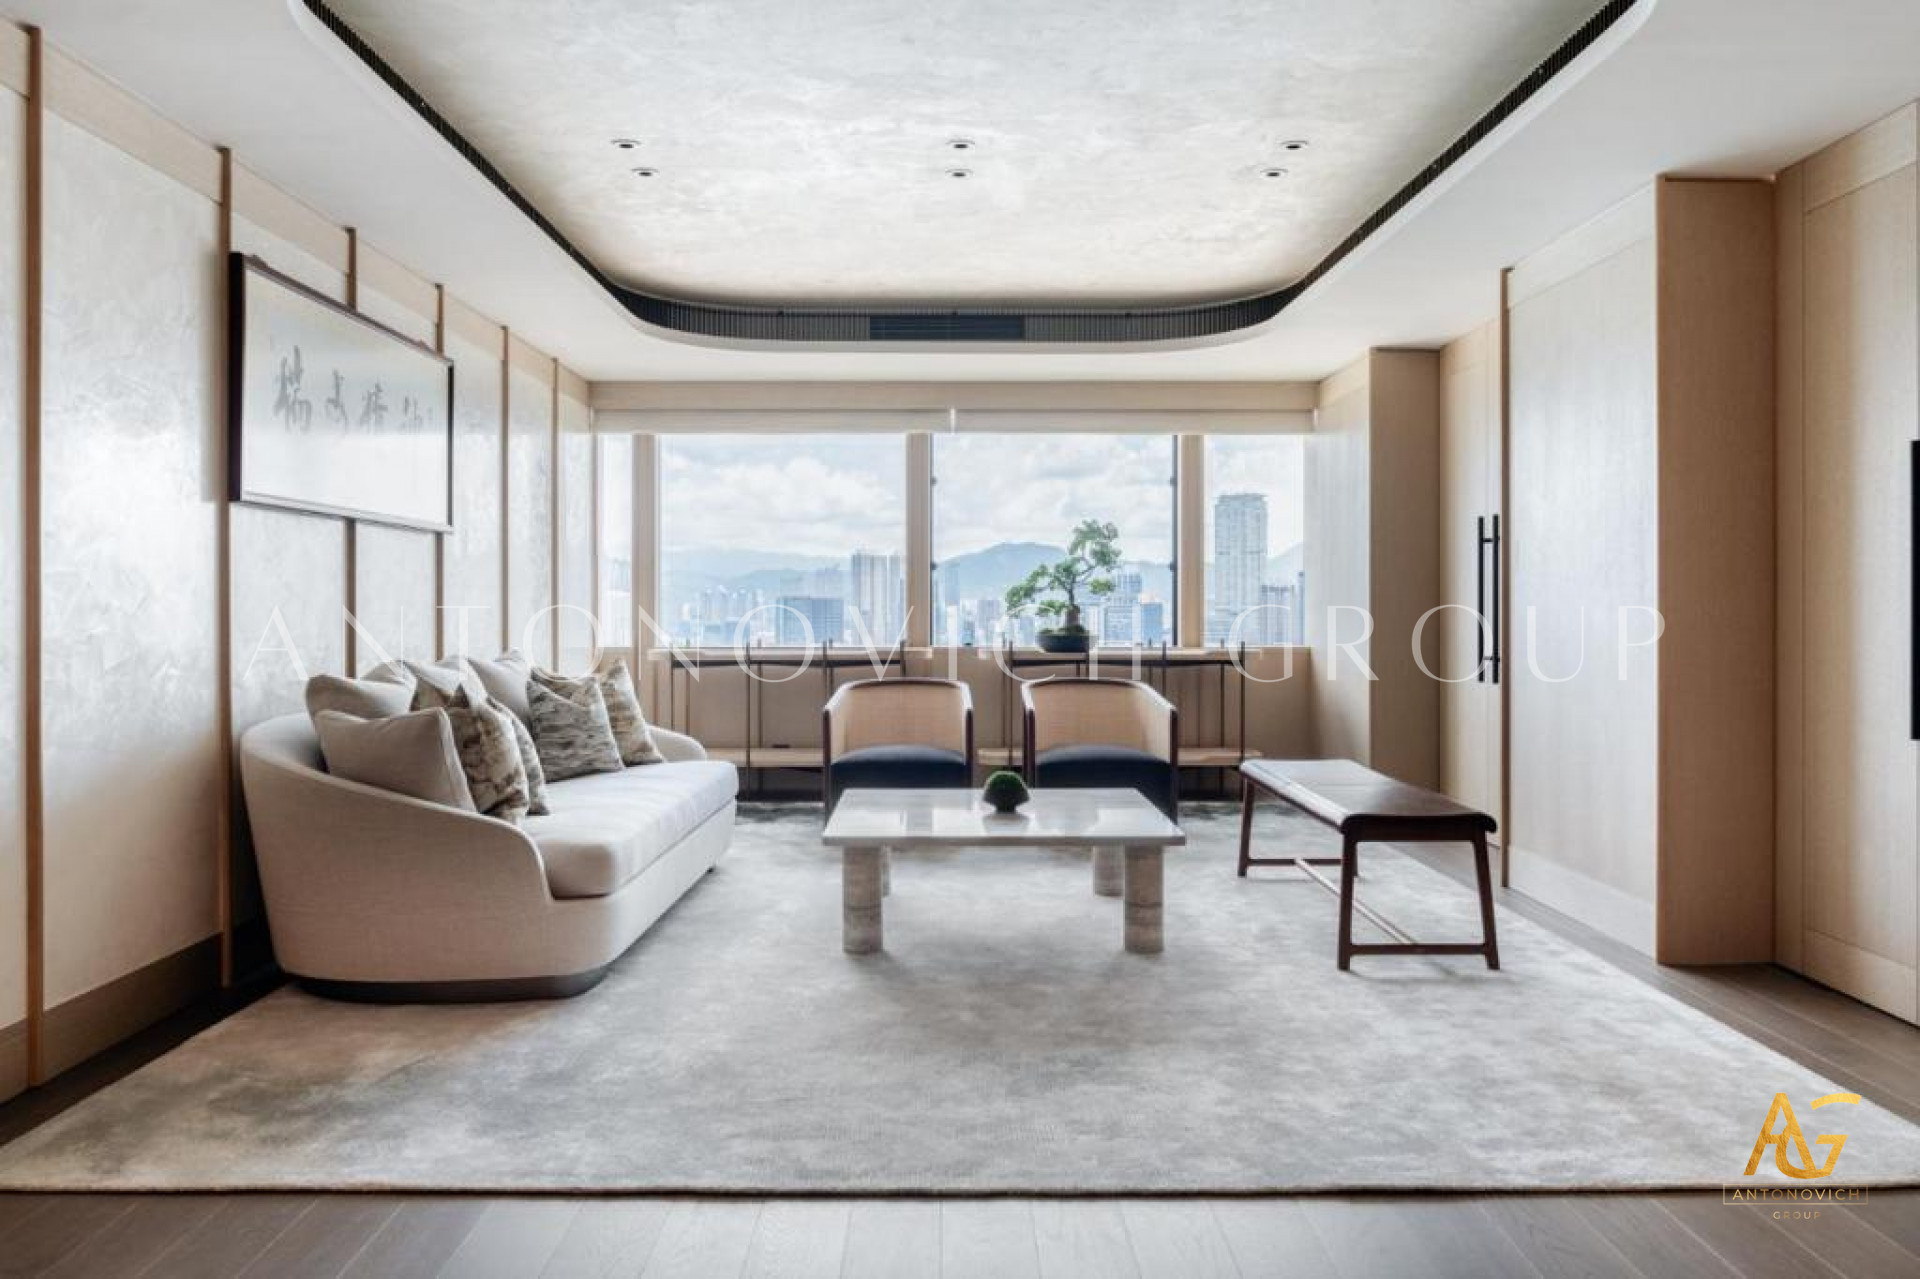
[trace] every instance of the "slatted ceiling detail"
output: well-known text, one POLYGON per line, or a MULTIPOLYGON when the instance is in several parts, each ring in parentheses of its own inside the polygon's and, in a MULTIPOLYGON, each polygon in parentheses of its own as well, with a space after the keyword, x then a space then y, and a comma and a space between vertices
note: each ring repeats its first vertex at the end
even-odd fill
POLYGON ((233 166, 231 200, 232 213, 302 250, 324 265, 351 278, 355 263, 352 235, 270 183, 238 161, 233 166))
POLYGON ((222 196, 222 162, 218 151, 156 113, 143 102, 49 45, 43 50, 44 95, 47 109, 216 203, 222 196))
POLYGON ((449 340, 457 339, 481 348, 496 358, 505 359, 506 332, 503 327, 451 294, 445 294, 443 305, 443 330, 449 340))
POLYGON ((552 357, 510 332, 507 336, 507 357, 510 367, 533 377, 548 385, 553 384, 555 364, 552 357))
POLYGON ((0 22, 0 87, 24 96, 29 92, 31 72, 31 42, 24 31, 10 23, 0 22))
POLYGON ((433 283, 424 279, 365 241, 356 238, 355 272, 358 290, 378 293, 419 316, 431 320, 437 317, 439 290, 433 283))

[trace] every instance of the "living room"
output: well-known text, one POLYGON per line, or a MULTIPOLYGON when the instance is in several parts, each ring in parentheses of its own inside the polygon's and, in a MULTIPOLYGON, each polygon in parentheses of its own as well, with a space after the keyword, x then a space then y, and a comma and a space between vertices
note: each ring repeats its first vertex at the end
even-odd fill
POLYGON ((176 0, 0 0, 0 865, 0 1273, 422 1275, 1912 1274, 1920 1265, 1920 648, 1913 643, 1920 406, 1920 14, 1898 0, 1512 0, 967 6, 176 0))

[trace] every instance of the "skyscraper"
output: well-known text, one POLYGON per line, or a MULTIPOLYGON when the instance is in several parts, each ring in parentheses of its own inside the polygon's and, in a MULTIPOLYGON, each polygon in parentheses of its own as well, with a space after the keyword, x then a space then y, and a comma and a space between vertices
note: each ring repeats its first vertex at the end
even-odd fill
POLYGON ((874 642, 885 648, 903 637, 905 622, 903 566, 900 554, 856 550, 850 555, 848 575, 851 586, 849 603, 857 612, 874 642))
POLYGON ((1216 585, 1213 593, 1215 609, 1228 628, 1243 611, 1261 606, 1268 551, 1268 510, 1266 496, 1255 493, 1227 493, 1216 498, 1214 509, 1214 540, 1212 572, 1216 585))
POLYGON ((785 646, 798 646, 842 641, 844 625, 844 601, 838 597, 804 596, 780 596, 776 602, 776 643, 785 646))

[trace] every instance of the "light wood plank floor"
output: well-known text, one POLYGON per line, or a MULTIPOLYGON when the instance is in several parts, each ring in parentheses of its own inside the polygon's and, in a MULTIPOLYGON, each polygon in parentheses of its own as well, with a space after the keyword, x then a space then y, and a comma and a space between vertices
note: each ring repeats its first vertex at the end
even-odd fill
MULTIPOLYGON (((1300 1196, 1221 1199, 875 1199, 511 1198, 369 1195, 0 1195, 0 1279, 10 1276, 492 1276, 833 1276, 847 1279, 1192 1277, 1543 1276, 1920 1276, 1920 1191, 1883 1191, 1860 1205, 1822 1208, 1816 1220, 1776 1220, 1770 1209, 1722 1205, 1719 1195, 1300 1196)), ((1641 979, 1920 1123, 1920 1031, 1775 967, 1670 970, 1524 899, 1504 894, 1502 902, 1641 979)), ((217 1019, 222 1008, 189 1012, 44 1089, 0 1107, 0 1142, 27 1130, 217 1019)), ((1438 869, 1465 872, 1442 851, 1422 856, 1438 869)))

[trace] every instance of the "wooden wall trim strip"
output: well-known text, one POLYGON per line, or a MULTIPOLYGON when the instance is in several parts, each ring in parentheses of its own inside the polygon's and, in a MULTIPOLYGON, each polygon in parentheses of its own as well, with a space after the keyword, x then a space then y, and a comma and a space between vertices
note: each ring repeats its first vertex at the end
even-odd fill
MULTIPOLYGON (((435 533, 434 590, 432 622, 433 650, 436 656, 445 655, 445 621, 447 556, 449 541, 448 534, 435 533)), ((447 294, 442 286, 434 284, 434 327, 433 344, 436 351, 444 355, 447 351, 447 294)))
POLYGON ((509 366, 537 379, 544 385, 552 386, 554 379, 555 362, 554 358, 528 343, 509 330, 507 337, 507 362, 509 366))
POLYGON ((362 239, 356 236, 354 266, 356 289, 379 294, 409 311, 426 319, 437 321, 439 310, 439 288, 362 239))
POLYGON ((484 350, 493 358, 505 360, 506 333, 502 326, 462 302, 451 293, 444 293, 442 327, 445 333, 484 350))
POLYGON ((1654 235, 1655 223, 1655 188, 1650 184, 1511 268, 1507 304, 1511 309, 1654 235))
POLYGON ((28 94, 31 80, 31 67, 32 59, 31 40, 26 31, 11 23, 0 20, 0 88, 10 90, 23 97, 28 94))
POLYGON ((1920 105, 1910 104, 1836 142, 1804 161, 1803 208, 1807 212, 1920 161, 1920 105))
POLYGON ((1180 646, 1197 646, 1203 644, 1206 612, 1205 475, 1207 438, 1203 435, 1181 435, 1177 437, 1176 490, 1177 555, 1175 639, 1180 646))
POLYGON ((221 162, 217 150, 160 115, 138 99, 62 53, 40 43, 38 76, 45 109, 127 152, 135 158, 215 202, 221 198, 221 162))
MULTIPOLYGON (((513 534, 512 505, 512 459, 511 446, 512 424, 511 401, 513 364, 504 357, 499 366, 498 458, 500 469, 500 509, 501 549, 499 557, 500 601, 500 639, 502 652, 515 646, 512 615, 512 559, 511 546, 513 534)), ((514 347, 511 333, 502 329, 503 355, 514 347)))
MULTIPOLYGON (((230 484, 228 449, 215 449, 223 506, 216 533, 218 591, 217 658, 217 715, 223 748, 220 755, 221 794, 227 798, 217 817, 217 892, 220 933, 219 976, 222 988, 232 987, 235 979, 234 938, 234 833, 243 799, 233 758, 235 747, 232 635, 232 510, 223 503, 230 484)), ((233 245, 232 180, 235 166, 231 151, 222 147, 221 215, 219 221, 220 253, 223 267, 233 245)), ((227 378, 222 374, 213 390, 219 419, 224 425, 229 408, 227 378)), ((227 305, 228 289, 220 290, 222 308, 227 305)), ((225 332, 228 325, 224 316, 220 331, 225 332)))
POLYGON ((39 31, 32 31, 25 142, 26 233, 24 249, 25 347, 23 377, 22 469, 23 629, 22 671, 25 701, 23 721, 26 881, 27 1072, 29 1084, 47 1078, 45 1034, 45 821, 44 710, 42 700, 42 472, 44 255, 43 246, 47 50, 39 31))
POLYGON ((234 214, 292 244, 332 269, 346 275, 352 272, 352 232, 343 229, 271 184, 241 163, 236 163, 232 177, 231 207, 234 214))
POLYGON ((549 374, 550 380, 548 436, 549 462, 549 505, 548 512, 549 534, 549 595, 547 606, 553 609, 547 631, 549 649, 548 658, 552 669, 559 670, 561 665, 561 633, 564 617, 557 609, 565 602, 562 567, 563 517, 561 504, 565 496, 562 482, 564 445, 560 419, 560 367, 557 361, 550 361, 549 374))
POLYGON ((1804 415, 1805 263, 1804 165, 1797 164, 1777 175, 1775 187, 1776 254, 1776 590, 1776 740, 1775 961, 1790 969, 1804 969, 1804 913, 1805 613, 1805 422, 1804 415))
POLYGON ((1025 411, 1277 412, 1310 411, 1317 405, 1315 383, 1250 382, 1192 383, 1174 382, 897 382, 593 382, 591 406, 604 410, 945 411, 949 409, 1025 411))

